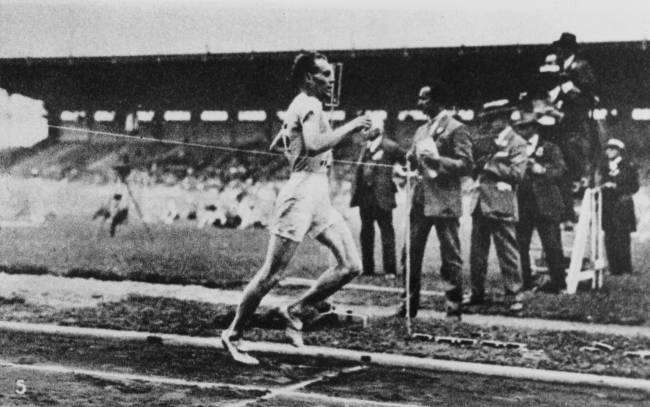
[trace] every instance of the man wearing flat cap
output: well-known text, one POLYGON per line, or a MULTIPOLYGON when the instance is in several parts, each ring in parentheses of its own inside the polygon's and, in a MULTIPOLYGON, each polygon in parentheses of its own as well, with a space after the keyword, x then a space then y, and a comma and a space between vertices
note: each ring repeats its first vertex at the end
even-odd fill
POLYGON ((612 138, 607 143, 605 147, 605 153, 607 160, 601 168, 602 210, 602 227, 605 234, 604 239, 610 273, 614 275, 632 273, 631 254, 631 232, 636 231, 636 218, 634 210, 634 204, 632 196, 639 190, 639 181, 637 167, 625 157, 625 145, 621 140, 612 138))
MULTIPOLYGON (((420 176, 415 184, 409 221, 410 225, 410 313, 413 318, 418 312, 423 257, 430 229, 435 227, 440 246, 441 268, 441 278, 450 285, 446 293, 447 318, 461 320, 462 286, 462 262, 459 232, 459 219, 462 215, 461 177, 471 174, 473 163, 470 135, 468 128, 454 118, 451 110, 453 98, 450 88, 444 82, 436 81, 421 88, 418 95, 418 107, 430 118, 425 124, 418 128, 414 136, 412 146, 407 155, 412 169, 417 170, 420 176)), ((396 315, 403 317, 407 311, 404 303, 396 315)))
POLYGON ((472 207, 472 225, 470 259, 471 295, 464 304, 471 305, 482 305, 485 300, 485 287, 491 238, 493 239, 502 274, 506 302, 512 311, 520 311, 523 307, 520 294, 522 287, 520 271, 520 261, 515 229, 519 216, 516 191, 523 178, 527 166, 526 141, 514 131, 509 122, 513 109, 507 100, 486 103, 479 119, 489 126, 481 126, 490 136, 497 149, 489 151, 486 157, 477 157, 477 166, 476 171, 477 183, 474 193, 472 207))
POLYGON ((561 237, 560 224, 564 209, 564 206, 559 185, 566 172, 566 166, 561 152, 558 146, 547 140, 543 139, 539 131, 538 115, 531 111, 521 111, 518 119, 514 121, 513 126, 516 130, 527 142, 526 150, 527 162, 525 175, 517 191, 519 218, 516 228, 517 237, 521 262, 523 286, 524 290, 533 288, 530 254, 530 248, 533 231, 537 230, 548 264, 550 281, 538 288, 543 292, 557 293, 565 288, 564 258, 561 237))

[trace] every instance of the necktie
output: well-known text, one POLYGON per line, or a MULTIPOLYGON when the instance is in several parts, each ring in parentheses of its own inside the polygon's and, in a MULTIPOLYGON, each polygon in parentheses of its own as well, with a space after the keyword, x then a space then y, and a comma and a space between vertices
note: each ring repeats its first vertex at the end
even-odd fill
POLYGON ((365 152, 363 160, 363 178, 364 182, 368 185, 372 185, 373 166, 366 164, 372 164, 372 159, 373 151, 372 153, 368 147, 365 152))

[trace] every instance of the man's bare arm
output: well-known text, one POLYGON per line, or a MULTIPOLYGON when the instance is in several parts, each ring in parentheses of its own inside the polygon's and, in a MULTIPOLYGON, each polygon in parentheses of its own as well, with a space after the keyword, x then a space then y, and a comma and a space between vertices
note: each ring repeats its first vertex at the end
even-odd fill
POLYGON ((305 146, 308 151, 315 154, 319 154, 332 148, 347 136, 352 133, 363 128, 369 128, 371 124, 370 118, 366 115, 360 116, 354 119, 332 131, 320 133, 320 124, 316 116, 312 115, 303 122, 303 133, 305 146))

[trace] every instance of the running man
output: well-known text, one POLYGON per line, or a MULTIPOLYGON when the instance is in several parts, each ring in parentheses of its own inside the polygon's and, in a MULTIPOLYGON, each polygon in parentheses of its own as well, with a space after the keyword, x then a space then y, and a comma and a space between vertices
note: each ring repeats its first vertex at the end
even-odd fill
POLYGON ((284 146, 291 168, 291 175, 277 198, 270 227, 271 234, 264 263, 245 289, 234 319, 229 328, 221 333, 221 341, 235 361, 255 366, 259 361, 238 348, 235 342, 242 337, 244 328, 263 298, 279 281, 305 235, 315 239, 330 249, 338 263, 324 272, 311 288, 296 301, 280 308, 280 314, 287 320, 287 333, 296 346, 303 346, 301 333, 303 322, 296 316, 327 298, 349 282, 361 272, 361 262, 352 235, 341 214, 334 209, 330 201, 328 171, 332 161, 331 149, 348 136, 371 125, 370 117, 360 116, 333 131, 323 111, 323 101, 330 100, 334 79, 333 69, 324 55, 316 52, 303 52, 296 57, 292 68, 291 77, 299 91, 287 110, 282 129, 270 147, 284 146))

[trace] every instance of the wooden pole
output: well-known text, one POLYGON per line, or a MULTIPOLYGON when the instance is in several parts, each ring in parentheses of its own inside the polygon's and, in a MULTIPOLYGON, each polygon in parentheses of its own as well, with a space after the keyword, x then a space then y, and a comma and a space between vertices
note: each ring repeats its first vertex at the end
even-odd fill
POLYGON ((406 299, 405 305, 406 317, 406 328, 408 337, 411 337, 412 333, 411 308, 411 292, 410 288, 411 282, 411 255, 410 251, 411 247, 410 236, 410 224, 411 192, 411 167, 410 160, 407 160, 406 192, 405 212, 406 210, 405 219, 405 289, 406 299))

